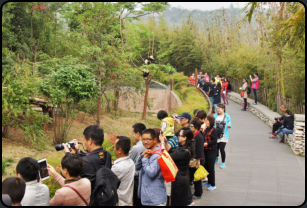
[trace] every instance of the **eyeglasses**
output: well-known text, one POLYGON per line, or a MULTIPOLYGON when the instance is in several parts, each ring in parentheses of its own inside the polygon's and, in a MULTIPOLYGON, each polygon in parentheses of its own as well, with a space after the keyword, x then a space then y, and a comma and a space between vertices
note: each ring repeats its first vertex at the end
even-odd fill
POLYGON ((178 137, 183 137, 183 135, 178 135, 178 137))
POLYGON ((192 125, 189 126, 194 128, 194 126, 192 125))
POLYGON ((141 139, 143 143, 144 142, 148 142, 154 139, 141 139))

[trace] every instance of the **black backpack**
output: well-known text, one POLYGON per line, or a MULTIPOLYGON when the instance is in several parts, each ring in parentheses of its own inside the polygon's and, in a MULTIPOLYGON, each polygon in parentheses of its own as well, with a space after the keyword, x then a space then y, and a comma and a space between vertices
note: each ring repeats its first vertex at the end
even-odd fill
MULTIPOLYGON (((118 178, 108 167, 104 166, 103 166, 97 170, 96 175, 95 183, 93 191, 91 195, 90 202, 89 206, 114 206, 118 205, 119 197, 118 199, 117 188, 118 190, 120 184, 120 180, 118 178)), ((106 155, 110 156, 112 155, 108 154, 106 155)))
POLYGON ((216 123, 216 131, 217 129, 218 138, 222 138, 224 133, 224 130, 226 122, 224 122, 225 120, 225 116, 226 118, 225 114, 224 117, 221 123, 216 123))
POLYGON ((227 89, 228 91, 232 91, 232 86, 229 82, 227 89))
POLYGON ((251 88, 249 86, 247 89, 247 94, 250 94, 251 92, 251 88))

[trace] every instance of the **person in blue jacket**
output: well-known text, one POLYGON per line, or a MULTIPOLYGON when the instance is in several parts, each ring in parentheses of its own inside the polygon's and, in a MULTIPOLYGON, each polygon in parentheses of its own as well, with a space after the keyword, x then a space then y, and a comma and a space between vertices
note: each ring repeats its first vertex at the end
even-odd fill
POLYGON ((147 129, 142 132, 142 142, 146 150, 140 154, 135 164, 136 171, 139 171, 139 185, 137 194, 141 201, 142 205, 149 206, 166 206, 167 198, 166 188, 164 183, 165 181, 162 175, 159 163, 157 159, 161 156, 152 152, 160 150, 159 145, 160 141, 156 136, 155 130, 151 129, 147 129))
POLYGON ((215 163, 218 163, 219 161, 219 152, 221 152, 222 162, 221 166, 220 167, 221 169, 225 168, 225 160, 226 158, 225 147, 227 143, 229 138, 229 134, 228 129, 230 129, 232 127, 230 115, 225 112, 225 105, 221 103, 220 103, 218 104, 217 105, 217 113, 214 114, 215 122, 214 128, 216 128, 217 124, 216 126, 217 123, 222 124, 222 122, 224 126, 224 130, 220 137, 218 138, 217 143, 217 157, 215 163))

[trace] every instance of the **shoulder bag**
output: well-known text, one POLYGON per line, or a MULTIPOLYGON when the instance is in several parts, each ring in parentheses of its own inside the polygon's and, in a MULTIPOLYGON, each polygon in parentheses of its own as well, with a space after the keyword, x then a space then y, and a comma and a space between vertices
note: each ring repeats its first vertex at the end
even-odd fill
POLYGON ((66 184, 66 185, 63 186, 66 187, 70 188, 74 191, 76 192, 86 205, 86 206, 90 206, 89 205, 85 199, 83 197, 76 189, 71 186, 66 184))

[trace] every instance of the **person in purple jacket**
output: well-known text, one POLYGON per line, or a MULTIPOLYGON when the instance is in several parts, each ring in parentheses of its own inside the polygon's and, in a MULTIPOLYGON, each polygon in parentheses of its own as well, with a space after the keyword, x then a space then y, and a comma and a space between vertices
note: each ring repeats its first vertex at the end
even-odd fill
POLYGON ((251 75, 250 74, 250 78, 252 82, 252 87, 255 99, 255 102, 251 104, 256 105, 257 105, 257 91, 259 87, 259 82, 258 73, 254 73, 254 78, 253 80, 251 75))

